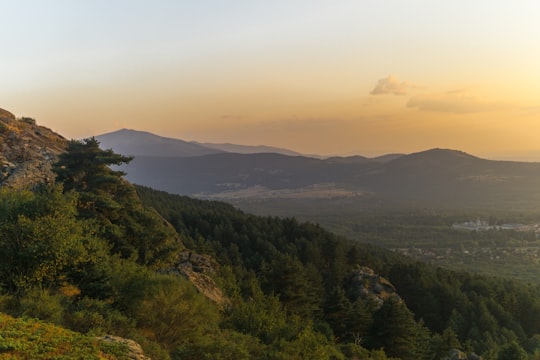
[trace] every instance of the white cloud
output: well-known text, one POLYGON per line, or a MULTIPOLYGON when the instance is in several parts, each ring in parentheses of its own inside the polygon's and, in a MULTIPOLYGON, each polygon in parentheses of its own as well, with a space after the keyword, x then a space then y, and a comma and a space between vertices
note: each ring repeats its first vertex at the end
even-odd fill
POLYGON ((372 95, 382 95, 386 94, 401 95, 406 95, 411 85, 405 82, 400 82, 397 78, 392 76, 387 77, 379 80, 378 81, 374 88, 370 93, 372 95))
POLYGON ((240 121, 244 119, 244 117, 243 115, 235 114, 223 114, 225 115, 221 115, 220 118, 221 120, 230 121, 240 121))
POLYGON ((410 108, 415 108, 421 111, 427 111, 460 114, 479 112, 494 110, 501 107, 503 104, 486 102, 468 94, 461 90, 442 93, 417 95, 410 98, 406 106, 410 108))

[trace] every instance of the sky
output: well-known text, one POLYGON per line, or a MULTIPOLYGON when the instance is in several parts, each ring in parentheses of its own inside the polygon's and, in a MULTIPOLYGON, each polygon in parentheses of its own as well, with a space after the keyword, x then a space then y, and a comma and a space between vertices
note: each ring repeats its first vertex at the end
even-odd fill
POLYGON ((422 0, 270 0, 150 0, 24 0, 16 1, 0 0, 0 107, 20 116, 27 116, 69 138, 82 138, 128 128, 191 141, 279 146, 309 154, 374 156, 389 153, 409 153, 437 147, 461 150, 484 158, 540 161, 540 2, 533 0, 462 0, 444 1, 422 0))

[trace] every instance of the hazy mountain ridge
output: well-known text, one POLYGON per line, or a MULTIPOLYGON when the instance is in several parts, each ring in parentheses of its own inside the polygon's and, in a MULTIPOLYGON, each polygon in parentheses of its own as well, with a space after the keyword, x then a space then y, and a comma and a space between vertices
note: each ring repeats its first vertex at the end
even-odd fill
MULTIPOLYGON (((32 193, 9 189, 3 193, 2 251, 6 265, 1 267, 2 311, 39 317, 90 335, 110 333, 134 335, 153 359, 206 358, 255 358, 263 354, 272 354, 269 358, 387 359, 387 355, 405 360, 444 358, 450 347, 462 358, 461 343, 470 351, 504 355, 512 342, 525 344, 536 339, 540 331, 538 289, 529 285, 453 272, 416 263, 373 246, 348 241, 330 233, 315 224, 301 223, 292 218, 258 217, 241 212, 230 205, 175 196, 147 188, 136 187, 136 198, 125 196, 128 184, 104 164, 93 138, 80 143, 95 146, 79 153, 70 141, 62 156, 80 160, 63 162, 55 170, 69 168, 71 173, 99 179, 104 166, 107 179, 115 178, 117 186, 90 188, 84 176, 58 176, 57 187, 32 193), (234 299, 226 312, 206 299, 181 277, 163 274, 198 275, 189 271, 204 273, 218 264, 207 255, 217 253, 226 271, 217 275, 234 299), (97 206, 83 216, 79 216, 89 203, 77 201, 84 196, 97 206), (508 293, 515 296, 492 307, 493 299, 507 299, 508 293), (452 328, 455 318, 467 325, 452 328), (74 178, 77 186, 66 188, 74 178), (183 241, 191 245, 186 252, 183 241), (25 281, 16 281, 22 273, 25 281)), ((244 155, 224 153, 187 158, 150 158, 157 159, 191 161, 205 172, 218 163, 235 181, 256 183, 271 180, 275 189, 311 180, 296 173, 303 168, 309 176, 341 177, 355 171, 368 177, 387 172, 423 167, 445 157, 454 168, 463 165, 456 157, 465 157, 467 165, 485 161, 454 151, 437 149, 401 157, 386 164, 358 158, 321 160, 275 154, 244 155), (229 160, 239 161, 232 169, 229 160)), ((15 322, 0 314, 11 336, 2 345, 3 354, 39 359, 73 353, 71 346, 91 344, 80 357, 103 357, 107 349, 122 358, 136 358, 124 341, 130 342, 141 357, 141 347, 129 340, 113 337, 89 338, 26 320, 15 322), (121 347, 102 345, 112 339, 119 339, 121 347), (26 339, 26 324, 38 332, 26 339)), ((44 145, 66 144, 62 137, 35 125, 32 119, 5 117, 9 143, 2 151, 28 149, 21 161, 41 153, 33 140, 42 139, 44 145)), ((517 164, 487 161, 488 166, 502 165, 511 175, 522 168, 517 164)), ((532 354, 536 343, 526 348, 532 354)))
POLYGON ((256 146, 242 145, 227 143, 220 144, 212 143, 203 143, 159 136, 149 132, 127 129, 121 129, 114 132, 99 135, 94 137, 101 143, 102 148, 106 149, 111 148, 116 152, 128 155, 141 156, 182 157, 199 156, 226 152, 229 153, 248 154, 257 153, 275 153, 292 156, 302 155, 301 154, 290 150, 271 146, 260 145, 256 146))
POLYGON ((242 145, 227 143, 218 144, 214 143, 199 143, 206 147, 222 151, 242 154, 261 153, 275 153, 292 156, 302 156, 302 154, 294 151, 277 147, 262 145, 254 146, 246 145, 242 145))
POLYGON ((122 129, 114 132, 100 135, 94 137, 101 143, 101 147, 105 149, 112 149, 116 152, 121 154, 135 156, 153 156, 168 157, 191 156, 200 156, 222 152, 221 150, 209 148, 199 144, 171 138, 163 137, 147 132, 126 129, 122 129))
MULTIPOLYGON (((273 198, 331 199, 336 198, 350 198, 355 201, 383 204, 399 203, 430 206, 533 207, 540 199, 540 163, 485 160, 460 151, 444 149, 433 149, 406 155, 395 154, 374 158, 357 156, 320 159, 304 156, 290 156, 274 153, 238 154, 206 148, 199 144, 166 138, 143 132, 124 129, 112 134, 98 136, 104 148, 113 148, 124 154, 135 155, 135 160, 122 168, 128 173, 127 179, 135 183, 174 193, 228 200, 243 200, 273 198), (111 139, 121 139, 111 145, 111 139), (180 151, 184 156, 177 156, 180 151)), ((68 140, 26 118, 16 119, 14 115, 4 110, 0 113, 2 122, 2 184, 27 187, 39 182, 52 182, 54 177, 50 172, 50 165, 65 147, 68 140)))
POLYGON ((356 156, 321 159, 304 156, 290 156, 274 153, 239 154, 226 152, 196 156, 156 156, 140 155, 123 168, 128 174, 126 178, 135 183, 174 193, 227 200, 244 200, 282 197, 323 198, 349 197, 361 201, 378 201, 384 204, 399 203, 435 206, 504 206, 524 203, 530 207, 540 196, 540 163, 530 163, 486 160, 457 150, 437 148, 410 154, 389 154, 374 158, 356 156))

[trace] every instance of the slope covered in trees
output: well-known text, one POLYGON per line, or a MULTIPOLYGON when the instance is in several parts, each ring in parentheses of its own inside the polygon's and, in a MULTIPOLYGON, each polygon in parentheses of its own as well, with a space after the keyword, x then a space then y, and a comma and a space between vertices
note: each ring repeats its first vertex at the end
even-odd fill
POLYGON ((138 192, 145 203, 158 209, 179 231, 193 241, 190 246, 199 251, 211 253, 219 259, 220 263, 229 265, 240 282, 251 274, 259 279, 262 289, 268 294, 277 294, 289 312, 299 312, 294 301, 301 298, 301 304, 310 304, 312 316, 331 326, 334 342, 352 342, 360 337, 364 346, 374 349, 383 347, 389 355, 408 358, 403 349, 408 348, 413 358, 440 358, 448 348, 455 347, 481 354, 486 358, 496 358, 500 347, 516 342, 532 353, 539 350, 540 291, 538 287, 517 282, 445 270, 409 260, 373 246, 350 242, 334 235, 313 224, 299 223, 295 220, 252 216, 221 203, 208 202, 167 194, 146 188, 138 188, 138 192), (390 303, 375 311, 360 300, 352 298, 347 276, 358 264, 371 267, 391 281, 406 304, 398 311, 389 309, 390 303), (398 346, 397 338, 408 333, 409 339, 398 346), (406 312, 413 315, 416 325, 407 320, 406 312))
MULTIPOLYGON (((0 265, 0 310, 15 316, 35 317, 83 333, 94 335, 112 334, 137 340, 152 359, 331 359, 362 358, 441 359, 452 347, 483 355, 487 359, 497 359, 512 353, 535 353, 540 349, 540 289, 534 286, 440 269, 414 262, 379 248, 352 242, 328 232, 316 225, 295 220, 248 215, 224 203, 196 200, 140 187, 135 188, 121 179, 122 173, 113 171, 107 166, 130 159, 99 149, 97 140, 89 139, 81 142, 71 141, 56 166, 57 184, 32 191, 0 190, 0 251, 6 259, 0 265), (199 293, 188 280, 169 270, 175 267, 186 248, 195 253, 210 255, 220 264, 218 272, 212 275, 230 300, 223 306, 218 306, 199 293), (399 296, 359 296, 366 289, 355 281, 360 265, 369 267, 392 282, 399 296)), ((0 351, 7 349, 0 337, 0 351)))

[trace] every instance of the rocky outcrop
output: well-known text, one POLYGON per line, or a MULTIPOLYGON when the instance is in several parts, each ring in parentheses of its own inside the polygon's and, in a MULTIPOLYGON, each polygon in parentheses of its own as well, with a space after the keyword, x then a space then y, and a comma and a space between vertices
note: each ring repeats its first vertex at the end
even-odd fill
POLYGON ((386 279, 375 273, 371 268, 363 266, 359 266, 353 270, 347 279, 346 286, 349 297, 353 300, 360 299, 369 299, 375 302, 380 307, 384 302, 386 300, 391 297, 399 299, 401 302, 401 299, 397 293, 395 287, 386 279))
POLYGON ((144 355, 144 352, 141 347, 138 343, 132 340, 116 336, 110 335, 104 335, 106 336, 96 338, 99 341, 109 343, 114 343, 123 345, 127 347, 128 351, 127 355, 128 359, 133 360, 150 360, 152 359, 144 355))
POLYGON ((0 119, 6 120, 10 120, 13 121, 16 119, 14 114, 13 114, 10 112, 0 108, 0 119))
POLYGON ((201 294, 205 295, 209 299, 217 304, 221 307, 223 307, 229 303, 228 299, 223 293, 216 283, 209 275, 215 274, 219 269, 218 263, 211 257, 207 255, 202 255, 194 253, 191 251, 187 250, 180 253, 177 264, 173 267, 161 270, 163 271, 160 272, 177 274, 183 276, 191 282, 201 294))
POLYGON ((460 350, 456 349, 450 349, 448 355, 441 360, 482 360, 482 357, 474 353, 467 354, 464 352, 460 350))
POLYGON ((58 155, 64 151, 67 145, 67 140, 46 127, 38 126, 34 119, 28 118, 18 119, 8 111, 0 109, 0 186, 7 186, 15 188, 32 188, 39 184, 45 183, 49 184, 54 182, 55 176, 52 170, 52 165, 58 160, 58 155))

